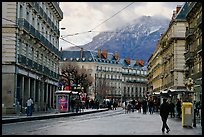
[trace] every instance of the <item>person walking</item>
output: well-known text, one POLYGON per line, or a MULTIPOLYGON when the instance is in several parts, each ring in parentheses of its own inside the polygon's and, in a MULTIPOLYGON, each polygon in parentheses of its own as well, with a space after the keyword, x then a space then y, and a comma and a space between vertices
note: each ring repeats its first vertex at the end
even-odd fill
POLYGON ((177 99, 176 107, 177 113, 177 117, 180 118, 181 118, 181 112, 182 114, 181 105, 181 100, 177 99))
POLYGON ((160 115, 163 123, 162 126, 162 132, 164 133, 166 128, 167 131, 166 132, 167 134, 170 130, 169 126, 167 125, 167 121, 170 109, 170 105, 168 103, 166 97, 165 99, 164 97, 163 102, 160 106, 160 115))
POLYGON ((154 108, 154 103, 152 99, 150 99, 148 104, 149 108, 149 113, 152 114, 153 114, 154 108))
POLYGON ((175 105, 171 99, 170 106, 170 112, 171 118, 174 117, 175 117, 175 110, 174 112, 175 105))
POLYGON ((145 98, 144 98, 142 102, 143 115, 144 114, 146 114, 147 108, 147 102, 145 98))
POLYGON ((32 116, 32 106, 33 102, 32 98, 29 98, 26 103, 27 105, 27 116, 32 116))

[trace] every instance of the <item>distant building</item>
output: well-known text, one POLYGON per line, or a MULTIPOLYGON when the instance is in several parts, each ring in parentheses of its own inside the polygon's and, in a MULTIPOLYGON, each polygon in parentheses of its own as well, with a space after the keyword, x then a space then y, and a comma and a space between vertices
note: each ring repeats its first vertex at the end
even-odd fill
POLYGON ((59 38, 60 34, 59 29, 59 22, 63 19, 63 14, 59 6, 59 2, 2 2, 2 113, 15 113, 16 103, 22 99, 22 106, 25 107, 26 106, 26 102, 29 97, 32 97, 34 101, 36 111, 45 110, 46 106, 49 107, 53 107, 55 100, 54 93, 58 85, 59 65, 60 56, 59 47, 59 38))
POLYGON ((141 97, 145 94, 147 89, 146 70, 144 66, 144 62, 141 60, 136 60, 138 61, 127 59, 123 59, 119 58, 119 56, 117 52, 113 53, 109 53, 105 50, 91 51, 84 51, 83 49, 76 51, 61 51, 61 59, 60 64, 63 64, 65 62, 74 62, 77 64, 82 68, 83 68, 87 69, 90 73, 90 74, 94 79, 94 83, 90 88, 88 92, 89 97, 94 99, 95 98, 102 96, 105 98, 113 99, 117 100, 121 103, 121 100, 137 98, 137 97, 141 97))

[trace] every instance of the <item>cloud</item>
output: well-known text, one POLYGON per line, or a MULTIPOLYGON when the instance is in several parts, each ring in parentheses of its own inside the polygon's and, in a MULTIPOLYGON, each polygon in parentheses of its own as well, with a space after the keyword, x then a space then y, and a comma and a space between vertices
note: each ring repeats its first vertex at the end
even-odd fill
MULTIPOLYGON (((60 23, 60 27, 64 27, 67 29, 62 31, 61 30, 61 35, 75 34, 76 33, 87 32, 92 29, 96 27, 95 31, 102 31, 113 30, 124 25, 125 24, 130 22, 136 19, 141 16, 145 15, 152 16, 156 15, 158 16, 162 16, 166 17, 170 19, 172 16, 173 10, 177 9, 176 8, 176 5, 181 5, 185 2, 136 2, 131 5, 109 20, 103 24, 99 25, 104 21, 112 16, 120 10, 132 2, 60 2, 60 8, 62 9, 64 17, 62 21, 60 23)), ((98 33, 94 32, 96 33, 83 33, 79 35, 70 36, 66 38, 68 40, 73 43, 77 45, 80 45, 85 44, 91 41, 94 36, 98 34, 98 33)), ((60 41, 60 42, 60 47, 63 47, 74 46, 62 41, 60 41)))

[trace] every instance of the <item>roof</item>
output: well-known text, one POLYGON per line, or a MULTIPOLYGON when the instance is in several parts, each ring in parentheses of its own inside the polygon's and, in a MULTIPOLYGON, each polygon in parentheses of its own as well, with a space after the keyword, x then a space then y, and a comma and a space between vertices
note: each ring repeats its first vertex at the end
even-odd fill
POLYGON ((107 57, 106 58, 102 57, 98 57, 98 52, 96 51, 86 50, 88 51, 83 51, 82 55, 82 59, 81 56, 81 51, 79 50, 75 51, 71 50, 65 51, 61 51, 61 59, 62 61, 79 62, 95 62, 109 64, 114 64, 121 65, 123 67, 129 67, 133 68, 146 70, 146 66, 136 65, 136 60, 134 60, 130 59, 130 64, 127 63, 124 58, 119 58, 116 60, 113 53, 107 53, 107 57))
POLYGON ((186 19, 186 15, 189 9, 188 10, 188 5, 186 1, 182 6, 180 10, 175 18, 176 19, 184 19, 185 20, 186 19))

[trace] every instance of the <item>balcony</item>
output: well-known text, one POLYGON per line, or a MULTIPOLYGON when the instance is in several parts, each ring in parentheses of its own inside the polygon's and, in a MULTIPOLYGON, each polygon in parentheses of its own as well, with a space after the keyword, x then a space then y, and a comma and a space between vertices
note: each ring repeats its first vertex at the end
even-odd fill
POLYGON ((186 62, 194 59, 194 53, 192 52, 186 52, 188 53, 184 53, 184 55, 186 62))
POLYGON ((195 6, 197 2, 190 2, 192 3, 188 6, 188 10, 186 14, 187 17, 190 17, 189 13, 193 13, 191 12, 192 10, 195 6))
POLYGON ((197 50, 196 50, 198 54, 201 53, 202 53, 202 43, 201 43, 197 46, 197 50))
POLYGON ((59 50, 55 48, 55 46, 51 43, 42 35, 30 24, 29 23, 28 21, 22 18, 19 18, 18 20, 18 24, 20 29, 24 29, 27 33, 32 35, 32 36, 37 38, 42 44, 53 52, 57 55, 60 56, 60 52, 59 50))
POLYGON ((189 36, 193 36, 194 30, 196 29, 192 28, 187 28, 186 31, 186 38, 191 37, 189 36))
POLYGON ((201 28, 202 24, 202 16, 200 16, 197 21, 197 26, 199 27, 200 26, 201 28))
POLYGON ((203 78, 202 77, 202 72, 203 71, 192 74, 192 78, 195 79, 203 78))

